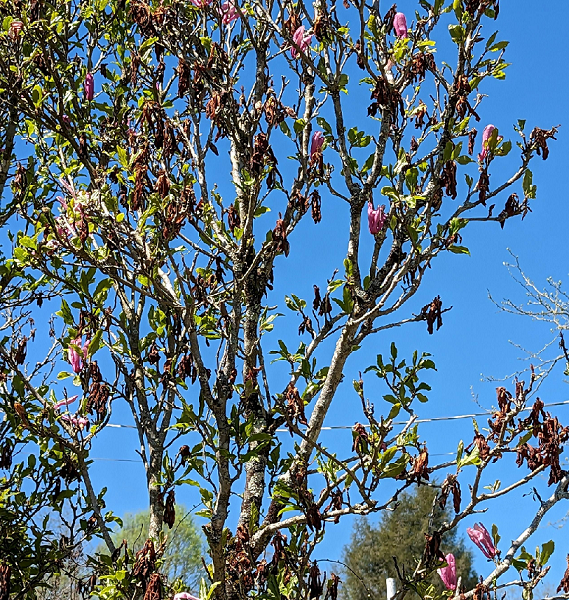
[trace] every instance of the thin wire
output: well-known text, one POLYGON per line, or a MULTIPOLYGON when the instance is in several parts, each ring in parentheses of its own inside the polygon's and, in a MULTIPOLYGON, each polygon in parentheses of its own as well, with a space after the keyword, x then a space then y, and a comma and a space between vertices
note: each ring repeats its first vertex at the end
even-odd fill
MULTIPOLYGON (((492 412, 483 412, 460 415, 441 417, 435 417, 427 419, 419 419, 415 420, 415 423, 419 423, 440 422, 467 419, 482 416, 491 416, 492 412)), ((324 426, 320 429, 326 431, 339 430, 353 430, 353 425, 337 425, 335 426, 324 426)), ((109 423, 105 427, 121 428, 136 429, 137 426, 120 424, 113 424, 109 423)), ((569 400, 560 402, 545 404, 544 408, 554 407, 558 406, 569 405, 569 400)), ((394 421, 393 425, 405 425, 409 421, 394 421)), ((284 428, 280 428, 275 431, 282 433, 290 433, 288 429, 284 428)), ((532 407, 526 407, 520 412, 531 411, 532 407)), ((364 427, 369 427, 369 423, 368 425, 364 425, 364 427)))
MULTIPOLYGON (((480 416, 490 416, 491 412, 482 412, 463 415, 459 415, 443 417, 434 417, 430 419, 417 419, 415 423, 441 422, 472 418, 480 416)), ((94 460, 114 462, 125 462, 140 463, 142 460, 105 458, 91 458, 94 460)), ((351 430, 354 426, 324 426, 321 430, 351 430)), ((134 425, 114 424, 109 423, 106 427, 121 428, 136 429, 134 425)), ((569 405, 569 400, 560 402, 545 404, 544 408, 559 406, 569 405)), ((449 453, 441 453, 431 454, 431 456, 455 456, 454 452, 449 453)), ((405 425, 408 421, 396 421, 394 425, 405 425)), ((281 428, 276 430, 278 432, 284 432, 289 433, 289 429, 281 428)), ((525 407, 521 412, 533 410, 531 407, 525 407)), ((369 427, 368 424, 363 427, 369 427)))

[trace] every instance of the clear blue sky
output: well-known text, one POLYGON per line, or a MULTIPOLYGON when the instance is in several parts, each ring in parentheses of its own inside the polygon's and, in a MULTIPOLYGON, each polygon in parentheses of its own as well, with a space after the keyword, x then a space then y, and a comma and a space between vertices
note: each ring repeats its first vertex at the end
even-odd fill
MULTIPOLYGON (((501 39, 511 41, 505 58, 512 63, 505 82, 490 83, 481 91, 489 94, 480 112, 483 124, 490 122, 499 127, 501 135, 517 140, 511 125, 519 118, 527 120, 528 131, 535 125, 547 128, 562 123, 557 142, 552 142, 550 160, 534 162, 534 181, 538 186, 538 197, 532 204, 532 211, 523 222, 518 218, 508 221, 502 232, 498 224, 472 224, 466 231, 464 242, 471 250, 471 257, 448 255, 437 260, 417 297, 404 313, 410 315, 440 293, 445 306, 455 307, 444 318, 443 329, 428 337, 423 323, 378 335, 354 356, 348 366, 350 371, 327 421, 327 425, 354 425, 360 407, 350 384, 354 374, 373 363, 377 352, 387 353, 392 340, 396 342, 402 354, 409 354, 415 349, 432 353, 439 371, 428 379, 433 387, 429 404, 420 408, 421 416, 453 415, 480 411, 471 394, 475 394, 481 407, 490 408, 495 401, 494 383, 481 382, 481 375, 502 377, 519 369, 521 353, 509 340, 536 351, 551 337, 547 326, 501 313, 488 299, 489 290, 496 299, 507 297, 523 302, 522 291, 509 276, 503 263, 509 260, 508 248, 519 257, 524 270, 541 286, 548 276, 563 280, 568 274, 567 229, 568 210, 566 184, 569 131, 566 117, 569 53, 565 31, 569 18, 569 1, 504 0, 498 24, 501 39)), ((345 221, 346 209, 339 201, 323 194, 323 222, 316 227, 307 220, 293 236, 291 256, 279 259, 275 276, 280 277, 273 296, 281 302, 285 293, 293 293, 310 300, 314 282, 323 287, 335 266, 340 266, 346 245, 345 221)), ((145 508, 147 503, 142 466, 133 463, 97 461, 93 468, 95 486, 108 486, 107 507, 120 514, 145 508)), ((504 549, 508 540, 518 536, 537 504, 532 497, 517 491, 480 518, 489 526, 495 521, 499 526, 504 549)), ((472 441, 472 424, 463 422, 424 425, 420 430, 432 454, 454 451, 459 440, 472 441)), ((94 446, 93 457, 136 459, 137 436, 130 430, 108 430, 94 446)), ((552 538, 557 542, 550 579, 556 587, 565 568, 568 529, 560 530, 550 526, 541 528, 529 543, 529 549, 552 538)), ((349 540, 351 521, 347 519, 337 526, 328 525, 328 537, 317 553, 323 558, 338 559, 343 545, 349 540)), ((569 391, 560 371, 555 372, 539 393, 546 403, 569 399, 569 391)), ((335 451, 351 445, 350 431, 323 433, 323 441, 335 451)), ((178 492, 177 498, 190 506, 197 501, 192 489, 178 492)), ((415 0, 399 0, 398 8, 411 15, 416 5, 415 0)), ((476 551, 476 567, 482 575, 489 573, 484 558, 476 551)), ((117 405, 113 422, 128 422, 128 413, 117 405)), ((353 102, 367 105, 369 94, 366 86, 353 102)), ((551 522, 562 517, 569 508, 563 505, 551 514, 551 522)), ((517 474, 499 468, 496 477, 506 481, 517 474)), ((558 410, 562 423, 569 424, 569 406, 558 410)), ((290 321, 275 333, 286 336, 290 321)), ((501 171, 493 167, 492 176, 501 180, 501 171)), ((377 413, 382 413, 381 400, 376 399, 377 413)), ((370 380, 367 390, 368 397, 374 392, 370 380)), ((498 199, 498 208, 505 202, 505 197, 498 199)), ((292 330, 299 324, 292 318, 292 330)))

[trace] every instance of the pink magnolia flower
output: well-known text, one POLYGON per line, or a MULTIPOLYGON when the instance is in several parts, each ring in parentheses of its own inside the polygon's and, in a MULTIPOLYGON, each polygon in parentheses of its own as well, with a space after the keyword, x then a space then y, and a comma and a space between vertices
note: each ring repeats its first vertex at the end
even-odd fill
POLYGON ((407 22, 404 13, 399 12, 394 16, 393 25, 396 36, 400 38, 405 38, 408 34, 407 22))
POLYGON ((478 156, 479 160, 482 161, 487 157, 489 153, 489 149, 488 145, 489 141, 493 134, 496 129, 494 125, 490 124, 485 127, 483 134, 482 141, 482 152, 478 156))
POLYGON ((67 114, 63 114, 62 117, 62 121, 63 121, 68 124, 70 124, 71 120, 69 116, 67 114))
POLYGON ((239 14, 236 9, 234 3, 230 0, 222 3, 221 8, 222 22, 227 25, 231 23, 239 18, 239 14))
POLYGON ((173 600, 200 600, 187 592, 180 592, 175 595, 173 600))
POLYGON ((84 90, 85 100, 89 101, 93 100, 94 94, 94 78, 91 72, 86 74, 84 85, 84 90))
POLYGON ((212 0, 191 0, 191 3, 195 6, 199 8, 204 8, 210 4, 212 0))
POLYGON ((81 347, 82 337, 80 336, 71 341, 71 344, 68 349, 68 359, 75 373, 80 373, 83 367, 83 361, 87 356, 88 347, 90 342, 88 337, 85 342, 81 347), (79 353, 73 346, 78 346, 80 349, 79 353))
POLYGON ((67 414, 61 415, 61 419, 82 430, 89 424, 88 418, 73 416, 67 414))
POLYGON ((368 201, 368 220, 370 233, 374 235, 378 233, 382 230, 386 220, 385 209, 385 205, 380 206, 376 209, 373 208, 373 203, 368 201))
MULTIPOLYGON (((293 36, 293 41, 298 47, 302 52, 307 52, 306 51, 310 45, 313 35, 305 33, 305 26, 300 26, 295 32, 293 36)), ((297 48, 294 45, 291 49, 291 55, 293 59, 296 59, 300 54, 297 48)))
POLYGON ((467 533, 471 539, 488 559, 493 559, 496 555, 497 551, 494 545, 491 537, 489 533, 482 523, 478 523, 472 528, 467 528, 467 533))
POLYGON ((446 567, 441 568, 437 571, 443 583, 447 589, 451 590, 455 590, 457 585, 456 566, 455 558, 453 554, 447 554, 445 558, 447 565, 446 567))
POLYGON ((66 398, 55 403, 53 406, 54 409, 58 409, 64 406, 67 406, 73 403, 78 397, 78 395, 76 395, 69 398, 66 398))
POLYGON ((311 158, 314 154, 321 152, 324 142, 324 137, 322 131, 315 131, 312 136, 311 143, 310 154, 311 158))

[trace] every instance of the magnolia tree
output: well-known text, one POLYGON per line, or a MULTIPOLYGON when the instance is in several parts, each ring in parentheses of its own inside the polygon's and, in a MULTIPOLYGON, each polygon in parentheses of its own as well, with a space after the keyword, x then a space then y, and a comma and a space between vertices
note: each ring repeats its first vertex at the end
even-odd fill
MULTIPOLYGON (((518 159, 505 133, 480 120, 486 79, 504 79, 506 46, 493 31, 499 0, 419 0, 406 14, 362 0, 300 2, 180 0, 9 0, 1 5, 0 80, 2 221, 0 395, 5 417, 1 426, 1 512, 0 599, 32 597, 96 536, 105 542, 107 553, 94 553, 77 576, 80 591, 101 597, 155 600, 189 592, 160 573, 176 509, 175 494, 187 485, 198 486, 207 548, 200 598, 336 598, 340 578, 322 573, 313 550, 341 517, 393 509, 400 493, 418 482, 442 481, 433 515, 453 496, 453 519, 427 532, 424 551, 415 564, 399 565, 398 598, 413 590, 423 597, 438 595, 427 579, 438 568, 449 594, 480 600, 510 582, 512 565, 527 598, 546 572, 551 543, 532 556, 522 547, 553 505, 569 497, 568 476, 560 467, 561 446, 569 432, 536 401, 526 414, 535 378, 500 390, 488 427, 460 446, 455 460, 434 465, 416 424, 415 404, 427 401, 424 373, 435 366, 425 354, 402 360, 393 344, 362 377, 348 359, 369 337, 397 325, 424 321, 430 333, 442 324, 443 304, 437 296, 415 315, 407 305, 441 254, 469 252, 463 244, 473 220, 494 225, 525 216, 536 193, 529 164, 539 155, 544 159, 556 131, 515 125, 518 159), (92 479, 90 450, 121 403, 130 408, 145 471, 149 506, 149 538, 138 553, 110 536, 116 518, 92 479), (550 486, 532 519, 513 542, 501 542, 481 525, 470 533, 491 562, 475 588, 461 589, 452 557, 445 554, 444 535, 495 499, 535 481, 544 472, 550 486), (334 219, 338 237, 348 240, 344 260, 314 282, 314 298, 270 293, 284 271, 291 246, 303 244, 296 231, 304 219, 317 237, 333 203, 346 203, 345 219, 334 219), (324 447, 319 434, 344 377, 354 379, 353 399, 361 409, 350 452, 324 447), (513 463, 516 457, 520 469, 505 488, 493 487, 486 469, 493 462, 513 463), (297 328, 301 342, 289 348, 276 334, 275 319, 280 309, 297 328), (369 400, 364 393, 364 378, 378 378, 386 394, 369 400), (281 363, 270 366, 269 352, 290 367, 283 381, 281 363), (355 93, 368 101, 345 108, 355 93), (290 442, 276 433, 288 429, 290 442), (52 531, 53 517, 64 525, 52 531)), ((569 573, 558 588, 569 593, 569 573)))

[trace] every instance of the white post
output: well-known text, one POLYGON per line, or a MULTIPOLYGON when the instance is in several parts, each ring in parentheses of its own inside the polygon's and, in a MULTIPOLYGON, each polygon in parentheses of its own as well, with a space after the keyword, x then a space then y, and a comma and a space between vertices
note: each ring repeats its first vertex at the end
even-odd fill
POLYGON ((387 600, 393 600, 396 594, 396 580, 393 578, 387 578, 386 580, 387 594, 387 600))

